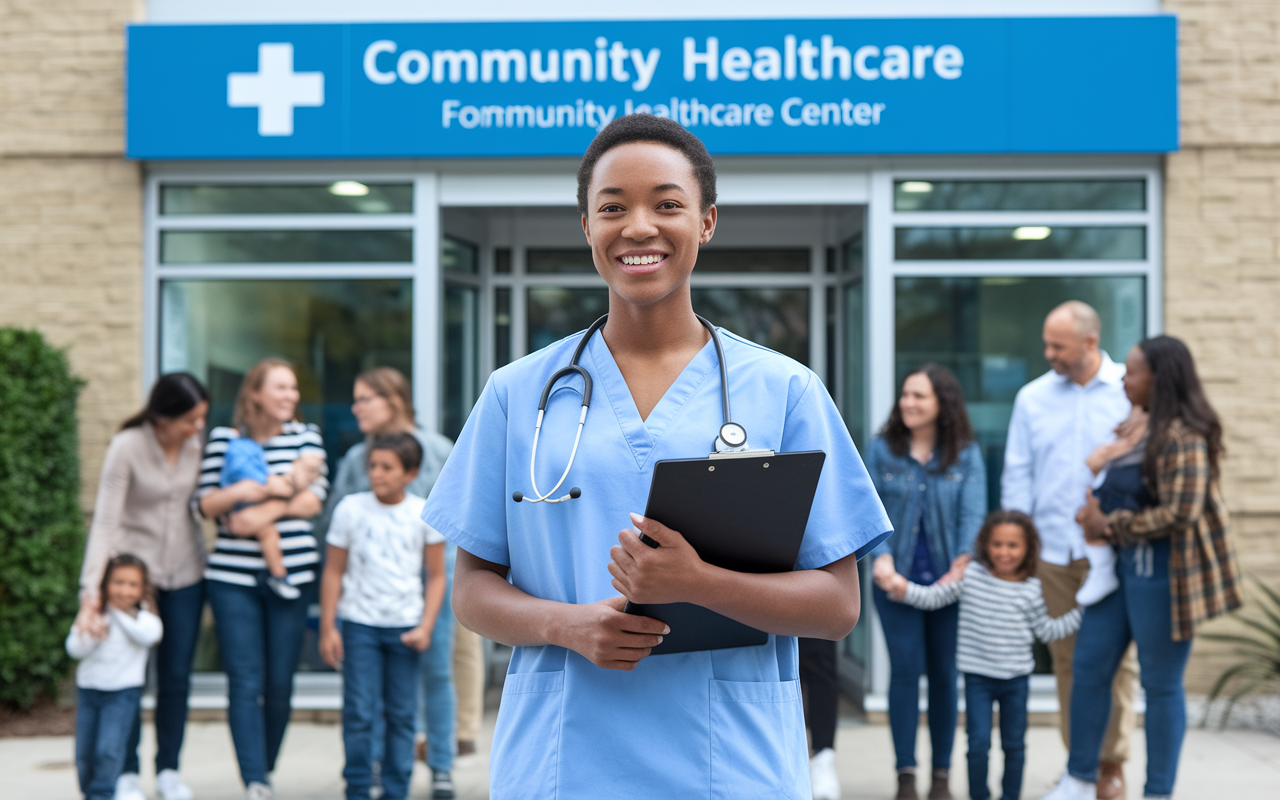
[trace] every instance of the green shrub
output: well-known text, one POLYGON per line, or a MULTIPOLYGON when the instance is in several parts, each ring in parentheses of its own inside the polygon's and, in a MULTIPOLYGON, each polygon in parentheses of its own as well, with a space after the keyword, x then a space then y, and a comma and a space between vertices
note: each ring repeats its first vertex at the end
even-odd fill
POLYGON ((0 327, 0 705, 27 708, 41 695, 51 693, 70 667, 63 643, 78 606, 78 569, 84 552, 83 514, 79 506, 76 400, 84 383, 70 373, 65 351, 51 348, 38 332, 0 327))

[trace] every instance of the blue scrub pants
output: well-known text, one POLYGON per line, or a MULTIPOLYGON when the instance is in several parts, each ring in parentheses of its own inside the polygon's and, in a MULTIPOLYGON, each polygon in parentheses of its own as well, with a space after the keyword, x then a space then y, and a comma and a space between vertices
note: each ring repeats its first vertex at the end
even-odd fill
POLYGON ((916 767, 915 749, 919 717, 919 677, 924 673, 928 679, 928 721, 931 743, 933 769, 949 769, 958 715, 956 652, 958 629, 958 603, 932 611, 925 611, 891 600, 883 590, 876 586, 872 593, 879 613, 889 652, 891 671, 888 699, 890 725, 898 770, 916 767))
MULTIPOLYGON (((157 590, 156 595, 157 611, 163 625, 164 635, 152 653, 157 669, 157 691, 154 715, 157 743, 155 767, 157 773, 167 769, 177 770, 187 722, 192 666, 200 631, 200 625, 205 596, 205 585, 203 580, 196 584, 176 590, 157 590)), ((123 772, 140 773, 138 752, 141 732, 140 707, 131 732, 123 772)))
POLYGON ((1111 681, 1131 640, 1137 644, 1141 683, 1146 695, 1145 727, 1147 748, 1146 797, 1171 796, 1187 722, 1183 678, 1193 642, 1173 640, 1169 574, 1170 540, 1166 538, 1120 550, 1117 570, 1121 588, 1086 610, 1077 638, 1073 667, 1075 675, 1071 699, 1071 737, 1068 773, 1083 781, 1096 782, 1102 745, 1111 708, 1111 681))
POLYGON ((367 800, 373 781, 375 727, 384 731, 380 762, 383 797, 389 800, 406 800, 413 767, 414 714, 416 710, 420 654, 401 642, 400 637, 411 627, 376 627, 343 620, 340 627, 343 644, 343 737, 346 759, 343 775, 347 785, 346 795, 349 800, 367 800), (382 720, 382 725, 376 727, 375 719, 382 720))
POLYGON ((993 723, 993 704, 999 703, 1000 742, 1004 755, 1004 771, 1002 781, 1002 800, 1019 800, 1025 764, 1028 695, 1030 678, 1025 675, 1009 679, 999 679, 965 672, 966 721, 969 792, 971 800, 988 800, 991 796, 988 781, 988 761, 993 723))
POLYGON ((111 800, 115 797, 116 783, 123 770, 130 732, 140 706, 141 686, 112 691, 103 691, 86 688, 78 688, 75 745, 75 757, 80 788, 87 800, 111 800))
POLYGON ((267 774, 273 771, 290 717, 294 673, 298 664, 305 626, 307 605, 303 599, 289 600, 281 598, 266 586, 264 569, 257 574, 258 584, 252 587, 213 580, 207 581, 207 594, 215 619, 222 664, 228 679, 228 719, 242 780, 246 785, 252 782, 268 783, 267 774))

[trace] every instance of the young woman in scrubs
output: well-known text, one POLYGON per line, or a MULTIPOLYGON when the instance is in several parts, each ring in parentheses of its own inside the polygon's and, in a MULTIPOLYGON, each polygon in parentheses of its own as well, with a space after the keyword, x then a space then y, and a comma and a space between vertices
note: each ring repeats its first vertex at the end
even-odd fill
MULTIPOLYGON (((596 267, 609 289, 609 321, 587 343, 580 362, 594 378, 594 395, 566 487, 580 487, 582 496, 558 504, 513 502, 513 492, 531 493, 529 464, 544 382, 569 362, 581 332, 494 372, 466 425, 423 513, 426 521, 458 545, 453 607, 460 622, 484 636, 515 647, 503 693, 491 757, 492 798, 809 798, 808 757, 797 672, 797 636, 838 639, 851 632, 861 609, 856 560, 890 534, 890 524, 838 412, 818 376, 793 360, 721 330, 728 374, 721 376, 710 335, 693 314, 689 281, 700 247, 713 238, 716 222, 714 165, 700 141, 671 119, 633 114, 614 121, 594 139, 578 171, 578 204, 596 267), (823 450, 827 457, 794 572, 779 574, 740 574, 704 563, 678 532, 641 517, 656 461, 707 456, 723 421, 720 389, 723 378, 752 447, 786 451, 823 450), (627 599, 641 603, 693 602, 773 635, 761 646, 649 656, 668 630, 662 622, 621 612, 627 599), (656 550, 641 543, 634 528, 658 541, 656 550)), ((535 466, 538 486, 554 486, 568 462, 582 406, 582 380, 575 376, 558 381, 546 408, 535 466)))

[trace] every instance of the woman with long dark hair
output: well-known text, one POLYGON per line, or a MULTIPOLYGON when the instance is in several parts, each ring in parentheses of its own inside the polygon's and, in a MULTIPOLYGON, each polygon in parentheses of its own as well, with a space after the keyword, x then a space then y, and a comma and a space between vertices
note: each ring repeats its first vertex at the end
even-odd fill
POLYGON ((298 420, 300 395, 295 373, 288 361, 267 357, 250 368, 237 395, 233 426, 211 430, 195 504, 204 517, 218 519, 218 535, 207 571, 209 600, 215 619, 222 665, 228 676, 228 719, 247 800, 268 800, 273 796, 269 782, 290 716, 294 673, 297 667, 306 621, 306 599, 286 598, 267 587, 267 567, 254 533, 271 524, 279 531, 289 585, 300 586, 316 581, 319 559, 310 520, 320 513, 328 489, 322 440, 318 427, 298 420), (221 474, 229 441, 243 436, 251 438, 263 447, 269 475, 265 484, 248 477, 221 488, 221 474))
POLYGON ((1075 648, 1070 752, 1066 775, 1045 800, 1084 800, 1095 796, 1100 751, 1110 709, 1112 677, 1131 641, 1136 642, 1146 706, 1147 775, 1144 796, 1154 798, 1172 796, 1186 721, 1183 679, 1197 625, 1241 607, 1239 569, 1220 489, 1220 466, 1223 453, 1221 422, 1205 395, 1190 351, 1180 339, 1159 335, 1139 342, 1127 355, 1124 388, 1132 404, 1148 411, 1148 435, 1130 456, 1113 459, 1097 492, 1092 492, 1076 517, 1091 544, 1110 543, 1118 549, 1119 589, 1086 610, 1075 648))
MULTIPOLYGON (((915 584, 932 585, 948 574, 960 577, 987 510, 986 469, 968 417, 961 388, 953 372, 936 363, 927 363, 905 376, 897 405, 868 449, 867 466, 896 533, 876 549, 876 573, 897 572, 915 584)), ((956 662, 958 607, 952 604, 929 612, 894 602, 878 586, 873 593, 887 642, 890 659, 889 715, 898 772, 898 800, 917 800, 915 751, 921 674, 928 675, 928 720, 932 752, 930 800, 950 800, 948 780, 957 719, 958 696, 956 662)))
MULTIPOLYGON (((204 599, 205 546, 188 506, 200 469, 203 431, 208 410, 208 393, 198 380, 188 373, 172 373, 161 376, 152 388, 145 408, 126 420, 109 444, 103 466, 80 579, 80 609, 76 626, 82 630, 102 632, 105 628, 99 589, 108 560, 121 552, 133 553, 145 563, 156 588, 156 610, 166 632, 156 651, 158 685, 155 710, 157 784, 162 800, 188 800, 193 796, 177 773, 185 729, 191 673, 204 599)), ((138 781, 140 717, 135 719, 116 793, 117 800, 143 800, 138 781)))

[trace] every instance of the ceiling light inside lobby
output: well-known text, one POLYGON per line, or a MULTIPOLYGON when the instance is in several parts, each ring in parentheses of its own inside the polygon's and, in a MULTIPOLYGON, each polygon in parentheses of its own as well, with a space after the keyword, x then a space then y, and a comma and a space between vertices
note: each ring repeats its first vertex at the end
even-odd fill
POLYGON ((361 197, 365 196, 369 194, 369 187, 364 184, 357 181, 347 180, 342 180, 331 184, 328 189, 331 194, 340 196, 361 197))
POLYGON ((1029 240, 1042 240, 1048 238, 1051 234, 1052 228, 1044 226, 1023 226, 1014 229, 1012 236, 1016 240, 1028 241, 1029 240))

